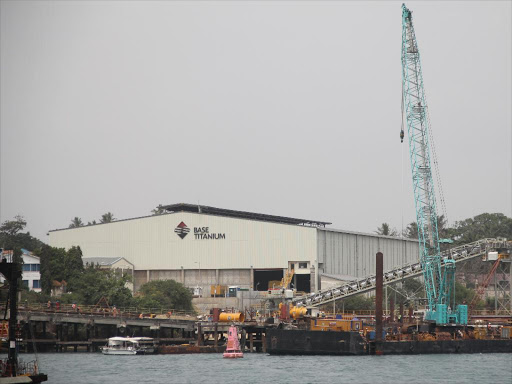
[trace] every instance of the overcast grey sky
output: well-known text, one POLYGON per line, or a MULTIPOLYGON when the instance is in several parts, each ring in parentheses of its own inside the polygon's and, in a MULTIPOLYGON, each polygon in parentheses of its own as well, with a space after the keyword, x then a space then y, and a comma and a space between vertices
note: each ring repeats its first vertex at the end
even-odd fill
MULTIPOLYGON (((401 2, 187 2, 1 1, 1 221, 23 214, 32 234, 47 242, 47 230, 66 227, 75 215, 88 222, 111 210, 118 219, 147 215, 156 205, 183 202, 333 222, 333 227, 370 233, 384 221, 398 228, 415 219, 407 143, 400 144, 401 106, 401 2)), ((485 212, 500 212, 512 217, 511 104, 511 2, 409 2, 422 59, 424 79, 449 219, 453 222, 485 212)))

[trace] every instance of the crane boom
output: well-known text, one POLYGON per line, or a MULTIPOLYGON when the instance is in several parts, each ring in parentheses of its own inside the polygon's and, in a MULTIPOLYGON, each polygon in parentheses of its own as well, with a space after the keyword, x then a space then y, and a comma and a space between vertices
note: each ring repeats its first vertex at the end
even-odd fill
MULTIPOLYGON (((428 107, 425 95, 419 52, 412 20, 412 13, 403 3, 402 8, 402 48, 401 52, 402 70, 402 92, 405 120, 407 126, 416 214, 421 264, 428 304, 427 319, 442 323, 449 322, 449 309, 455 273, 455 264, 449 261, 444 263, 444 274, 442 268, 437 221, 436 203, 430 156, 428 107)), ((457 316, 456 322, 460 322, 457 316)))

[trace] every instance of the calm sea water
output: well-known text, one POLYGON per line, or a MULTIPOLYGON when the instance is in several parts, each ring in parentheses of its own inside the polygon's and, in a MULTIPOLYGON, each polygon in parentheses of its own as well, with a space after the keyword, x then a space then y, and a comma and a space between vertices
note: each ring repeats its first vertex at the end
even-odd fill
MULTIPOLYGON (((498 383, 512 384, 512 354, 423 355, 417 356, 367 356, 347 357, 325 356, 271 356, 263 354, 246 354, 243 359, 223 359, 221 354, 171 355, 125 356, 105 356, 99 353, 46 353, 39 355, 40 369, 49 375, 49 383, 59 384, 64 383, 82 384, 105 383, 111 384, 124 383, 234 383, 238 384, 255 383, 301 383, 429 383, 498 383)), ((23 354, 19 357, 26 362, 33 359, 33 355, 23 354)))

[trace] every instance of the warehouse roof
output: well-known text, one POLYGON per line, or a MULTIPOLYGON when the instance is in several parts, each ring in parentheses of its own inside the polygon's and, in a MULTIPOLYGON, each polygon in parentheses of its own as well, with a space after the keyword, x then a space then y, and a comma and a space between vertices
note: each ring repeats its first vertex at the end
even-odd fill
POLYGON ((180 203, 161 207, 169 213, 178 212, 186 212, 206 214, 228 217, 247 219, 289 224, 319 227, 324 227, 333 223, 294 218, 257 213, 243 211, 239 211, 194 204, 180 203))
POLYGON ((82 260, 84 264, 94 265, 105 266, 111 266, 121 260, 123 260, 128 263, 131 264, 127 260, 122 257, 91 257, 89 258, 83 258, 82 260))

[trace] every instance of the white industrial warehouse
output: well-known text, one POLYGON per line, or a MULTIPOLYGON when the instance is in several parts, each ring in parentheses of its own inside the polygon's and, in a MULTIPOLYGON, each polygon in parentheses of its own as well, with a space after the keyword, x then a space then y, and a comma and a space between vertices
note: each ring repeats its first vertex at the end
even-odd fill
POLYGON ((173 279, 191 287, 200 287, 208 293, 211 285, 232 285, 260 291, 267 290, 269 281, 281 280, 286 270, 294 270, 293 287, 299 291, 311 292, 357 277, 362 277, 375 272, 375 254, 380 250, 384 255, 384 270, 419 259, 418 242, 413 240, 346 231, 327 228, 330 223, 209 207, 183 203, 165 206, 166 213, 74 228, 49 231, 50 246, 66 248, 81 246, 84 261, 99 259, 116 261, 118 268, 133 269, 135 290, 148 281, 159 279, 173 279))

